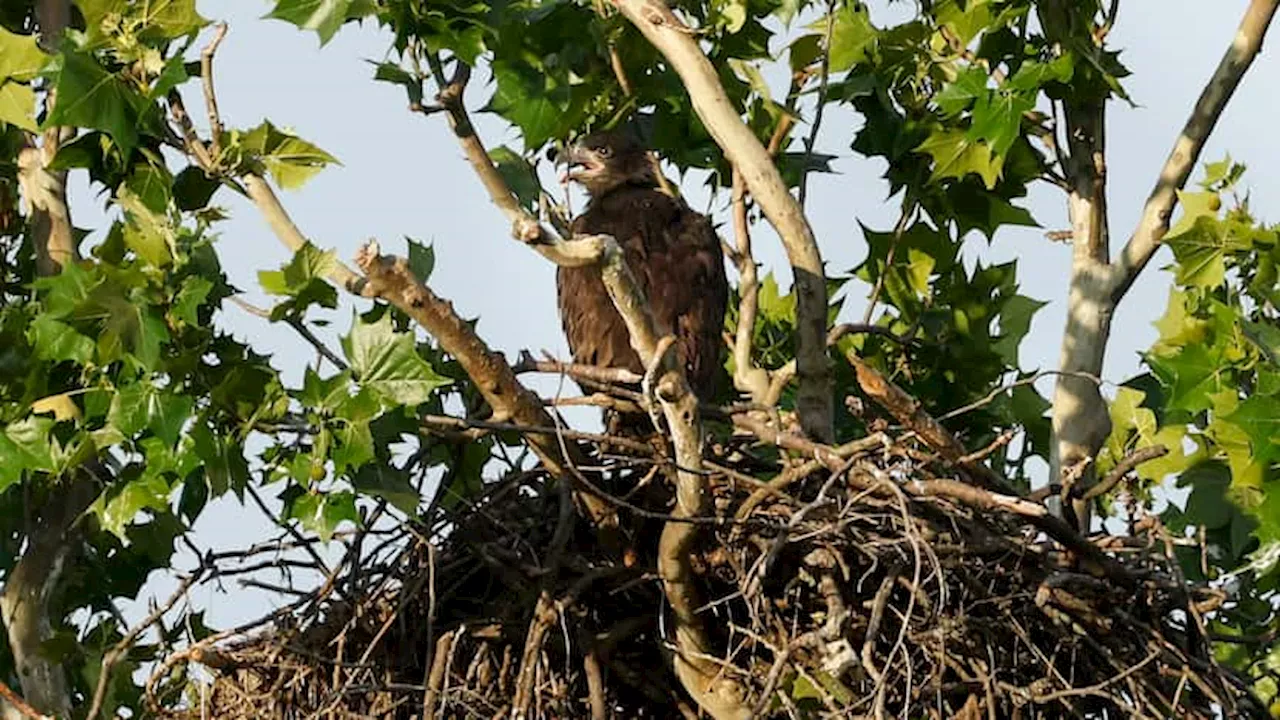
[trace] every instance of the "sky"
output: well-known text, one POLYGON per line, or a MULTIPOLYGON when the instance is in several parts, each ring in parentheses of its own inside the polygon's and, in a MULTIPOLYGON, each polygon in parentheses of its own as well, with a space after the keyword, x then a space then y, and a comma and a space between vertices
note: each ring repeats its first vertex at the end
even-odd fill
MULTIPOLYGON (((479 334, 513 360, 522 348, 567 356, 556 312, 553 266, 510 238, 507 221, 490 203, 442 117, 409 113, 402 88, 372 81, 373 63, 383 59, 390 37, 370 24, 346 27, 322 49, 315 34, 263 17, 270 2, 199 0, 202 15, 229 23, 230 31, 217 56, 215 71, 221 112, 227 127, 251 128, 267 117, 328 151, 341 160, 298 190, 281 192, 281 200, 303 232, 318 246, 335 250, 349 264, 361 242, 377 237, 386 253, 404 254, 404 236, 432 242, 438 260, 430 285, 465 317, 480 317, 479 334)), ((1108 121, 1110 213, 1113 255, 1128 237, 1179 130, 1233 35, 1248 0, 1128 0, 1110 40, 1133 75, 1123 82, 1136 106, 1112 102, 1108 121)), ((866 255, 858 223, 886 232, 897 219, 898 200, 885 198, 884 162, 856 156, 846 145, 861 120, 851 111, 828 108, 817 150, 836 155, 835 174, 811 177, 807 210, 830 273, 845 273, 866 255)), ((1070 246, 1045 240, 1043 231, 1068 229, 1064 197, 1058 189, 1041 183, 1024 202, 1042 229, 1002 228, 989 248, 982 239, 970 244, 969 259, 990 263, 1018 260, 1022 294, 1051 303, 1037 315, 1021 351, 1024 369, 1053 369, 1064 324, 1070 246)), ((1263 220, 1278 220, 1270 210, 1280 199, 1280 136, 1275 130, 1280 68, 1273 41, 1256 61, 1215 130, 1201 162, 1230 156, 1249 165, 1244 184, 1263 220)), ((225 191, 215 198, 232 212, 221 228, 220 251, 225 270, 248 302, 265 307, 272 303, 257 283, 257 272, 277 268, 291 257, 250 203, 225 191)), ((1163 313, 1171 276, 1161 269, 1171 258, 1162 248, 1117 311, 1103 379, 1117 384, 1139 372, 1139 354, 1157 337, 1151 323, 1163 313)), ((288 381, 296 381, 316 354, 285 325, 271 325, 227 302, 218 319, 220 326, 270 354, 288 381)), ((273 528, 255 507, 230 500, 212 504, 196 525, 195 542, 214 549, 237 547, 273 528)), ((227 595, 207 586, 193 593, 194 604, 209 607, 212 624, 238 622, 275 606, 277 599, 230 588, 227 595)), ((500 118, 475 112, 493 89, 476 78, 466 97, 482 138, 490 148, 519 140, 500 118)), ((72 176, 74 220, 80 227, 102 227, 102 206, 81 176, 72 176)), ((789 285, 789 271, 782 248, 767 226, 754 229, 757 259, 789 285)), ((872 22, 883 25, 901 18, 909 3, 870 2, 872 22)), ((368 309, 368 301, 348 301, 328 318, 344 333, 353 308, 368 309)), ((699 177, 681 185, 696 208, 706 207, 699 177)), ((857 289, 846 304, 849 317, 862 317, 866 292, 857 289)), ((173 581, 157 576, 142 595, 166 595, 173 581)), ((187 87, 188 107, 200 108, 197 87, 187 87)), ((534 387, 554 393, 555 380, 545 379, 534 387)), ((714 206, 716 220, 728 223, 722 202, 714 206)), ((1048 397, 1052 387, 1047 380, 1039 388, 1048 397)), ((578 415, 570 419, 588 425, 592 419, 578 415)))

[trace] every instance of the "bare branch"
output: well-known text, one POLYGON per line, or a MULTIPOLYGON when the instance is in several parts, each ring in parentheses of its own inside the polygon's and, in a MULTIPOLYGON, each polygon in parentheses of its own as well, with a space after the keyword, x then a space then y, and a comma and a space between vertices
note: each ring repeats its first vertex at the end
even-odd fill
POLYGON ((832 437, 833 403, 825 341, 827 306, 825 274, 818 244, 798 202, 788 190, 769 153, 743 121, 722 87, 715 69, 699 47, 694 36, 662 0, 614 0, 617 7, 665 57, 681 79, 702 122, 733 165, 742 173, 746 186, 780 236, 792 266, 797 305, 797 353, 800 382, 797 403, 804 431, 816 438, 828 440, 832 437))
POLYGON ((734 366, 734 385, 739 391, 747 393, 753 402, 765 404, 769 389, 770 379, 767 371, 756 366, 752 357, 752 343, 757 316, 759 287, 757 266, 753 255, 747 213, 746 187, 742 174, 735 166, 733 172, 731 200, 735 241, 735 256, 739 278, 739 309, 733 350, 734 366))
POLYGON ((1176 191, 1184 187, 1207 140, 1244 75, 1260 51, 1264 37, 1275 14, 1280 0, 1251 0, 1231 44, 1201 94, 1160 173, 1157 182, 1144 207, 1138 226, 1121 253, 1113 269, 1111 296, 1117 302, 1122 298, 1158 248, 1168 229, 1173 210, 1177 202, 1176 191))
POLYGON ((1083 494, 1082 499, 1091 500, 1108 492, 1112 489, 1132 470, 1142 463, 1167 455, 1169 451, 1164 445, 1154 445, 1136 450, 1125 457, 1115 466, 1101 482, 1089 489, 1083 494))

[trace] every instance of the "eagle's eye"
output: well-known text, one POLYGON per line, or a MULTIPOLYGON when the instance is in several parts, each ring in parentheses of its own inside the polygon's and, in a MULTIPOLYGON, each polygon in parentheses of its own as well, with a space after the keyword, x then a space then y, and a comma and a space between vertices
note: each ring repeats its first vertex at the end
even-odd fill
POLYGON ((605 158, 609 158, 612 154, 612 148, 608 146, 601 146, 595 149, 597 153, 600 157, 605 158))

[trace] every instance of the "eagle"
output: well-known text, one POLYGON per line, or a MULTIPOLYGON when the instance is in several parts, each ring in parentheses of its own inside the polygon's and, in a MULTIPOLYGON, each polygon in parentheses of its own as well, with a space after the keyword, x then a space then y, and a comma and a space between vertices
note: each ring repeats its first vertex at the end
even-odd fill
MULTIPOLYGON (((568 167, 567 178, 584 186, 590 202, 570 226, 573 236, 606 234, 618 241, 630 270, 646 296, 660 335, 671 334, 691 388, 700 401, 712 400, 723 372, 723 327, 728 297, 728 286, 720 241, 709 219, 689 207, 682 199, 660 192, 650 155, 634 135, 622 129, 588 134, 569 147, 562 157, 568 167)), ((645 369, 631 345, 628 332, 595 267, 559 267, 557 273, 558 313, 575 363, 608 368, 623 368, 642 375, 645 369)), ((646 414, 627 414, 608 417, 610 431, 625 435, 642 435, 652 430, 646 414)))

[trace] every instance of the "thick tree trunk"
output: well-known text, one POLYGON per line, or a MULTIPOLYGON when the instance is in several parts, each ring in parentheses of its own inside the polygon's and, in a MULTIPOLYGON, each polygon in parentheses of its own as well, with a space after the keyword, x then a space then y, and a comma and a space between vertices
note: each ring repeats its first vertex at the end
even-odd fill
MULTIPOLYGON (((61 663, 41 653, 41 645, 53 636, 53 620, 48 607, 78 540, 77 534, 68 531, 96 494, 96 483, 86 469, 81 469, 75 479, 61 484, 39 513, 33 513, 34 525, 27 529, 27 545, 21 558, 7 576, 0 597, 0 609, 25 700, 42 713, 69 718, 72 708, 69 686, 61 663)), ((78 259, 65 190, 66 172, 47 169, 63 138, 61 128, 54 127, 44 131, 42 146, 36 148, 34 140, 19 153, 19 182, 27 208, 39 274, 56 275, 63 266, 78 259)), ((35 10, 43 48, 54 50, 70 16, 69 0, 41 0, 35 10)), ((20 712, 5 702, 0 703, 6 719, 20 712)))

